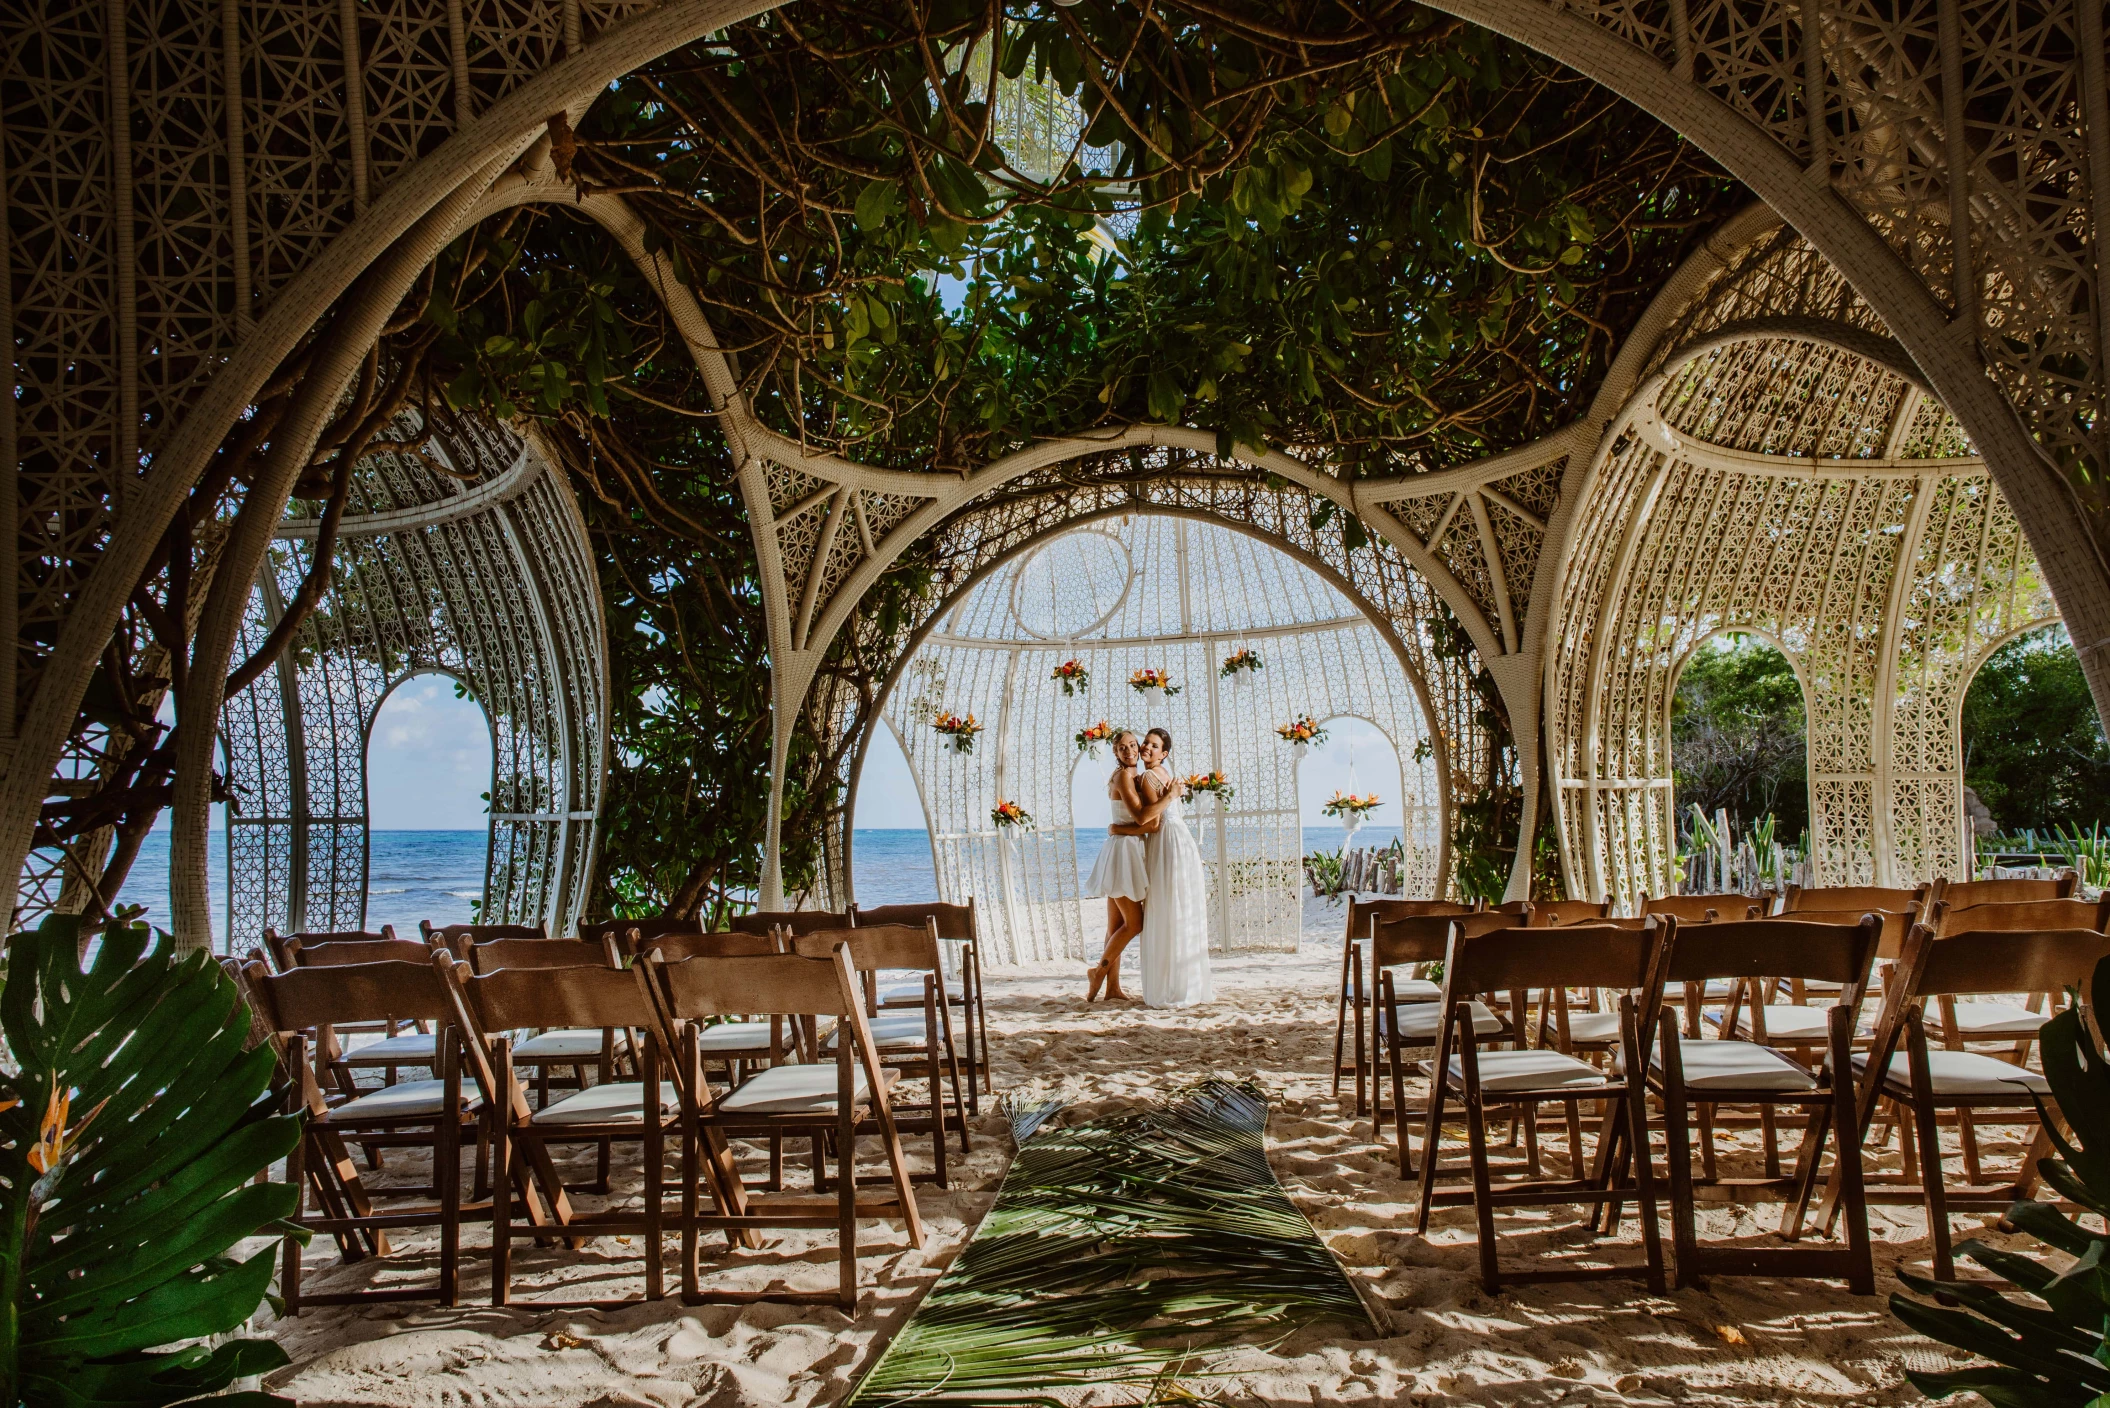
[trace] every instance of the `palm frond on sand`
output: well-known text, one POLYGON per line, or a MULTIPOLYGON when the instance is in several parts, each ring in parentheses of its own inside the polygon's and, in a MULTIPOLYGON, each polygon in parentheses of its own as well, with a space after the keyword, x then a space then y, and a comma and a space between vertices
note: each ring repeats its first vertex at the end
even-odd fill
POLYGON ((1163 1103, 1072 1126, 1053 1125, 1048 1105, 1012 1112, 1021 1145, 990 1212, 977 1232, 850 1396, 854 1408, 900 1405, 1056 1405, 1055 1391, 1115 1383, 1152 1383, 1151 1401, 1192 1398, 1169 1387, 1207 1347, 1250 1335, 1278 1338, 1318 1321, 1338 1320, 1369 1328, 1368 1313, 1344 1272, 1276 1182, 1262 1146, 1268 1104, 1254 1086, 1211 1080, 1183 1090, 1163 1103))

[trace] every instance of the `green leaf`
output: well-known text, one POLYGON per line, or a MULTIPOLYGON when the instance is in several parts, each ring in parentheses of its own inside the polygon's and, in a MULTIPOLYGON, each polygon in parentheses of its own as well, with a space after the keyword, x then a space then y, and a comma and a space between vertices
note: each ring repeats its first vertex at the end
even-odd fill
POLYGON ((901 209, 902 197, 900 182, 889 179, 873 180, 866 185, 856 200, 854 218, 860 230, 870 233, 878 230, 901 209))

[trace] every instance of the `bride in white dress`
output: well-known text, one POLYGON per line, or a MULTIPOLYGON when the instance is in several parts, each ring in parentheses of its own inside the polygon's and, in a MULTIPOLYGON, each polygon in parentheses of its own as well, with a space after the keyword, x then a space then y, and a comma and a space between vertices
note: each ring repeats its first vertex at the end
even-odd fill
MULTIPOLYGON (((1177 808, 1166 808, 1157 830, 1145 838, 1149 896, 1140 937, 1142 998, 1149 1007, 1180 1007, 1213 1000, 1214 991, 1208 951, 1208 894, 1198 847, 1177 808)), ((1157 782, 1159 795, 1170 797, 1182 786, 1165 766, 1172 750, 1172 736, 1163 728, 1152 728, 1144 739, 1142 757, 1147 775, 1157 782)))

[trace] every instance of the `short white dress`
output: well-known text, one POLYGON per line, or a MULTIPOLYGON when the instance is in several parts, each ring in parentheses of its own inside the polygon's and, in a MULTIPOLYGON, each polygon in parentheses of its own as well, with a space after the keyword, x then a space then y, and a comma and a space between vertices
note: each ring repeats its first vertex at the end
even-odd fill
MULTIPOLYGON (((1130 899, 1140 902, 1147 897, 1148 887, 1145 839, 1141 836, 1108 834, 1085 886, 1086 894, 1130 899)), ((1116 824, 1132 824, 1136 817, 1119 794, 1115 785, 1117 773, 1109 777, 1108 792, 1116 824)))

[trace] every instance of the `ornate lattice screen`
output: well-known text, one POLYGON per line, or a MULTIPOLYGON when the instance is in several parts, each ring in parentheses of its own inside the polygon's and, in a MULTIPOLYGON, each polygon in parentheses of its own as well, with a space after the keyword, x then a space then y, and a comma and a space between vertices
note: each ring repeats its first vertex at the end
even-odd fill
MULTIPOLYGON (((574 923, 589 880, 604 768, 606 691, 602 613, 589 546, 569 491, 532 440, 477 421, 427 437, 407 418, 397 436, 464 477, 450 479, 411 454, 380 453, 363 462, 330 590, 275 671, 227 702, 221 719, 230 786, 226 935, 238 947, 264 928, 344 930, 364 927, 367 872, 366 745, 376 710, 395 684, 420 671, 451 674, 478 700, 491 724, 493 748, 489 856, 481 915, 490 922, 546 922, 555 933, 574 923)), ((307 571, 316 525, 288 521, 251 601, 243 648, 260 642, 307 571)))

